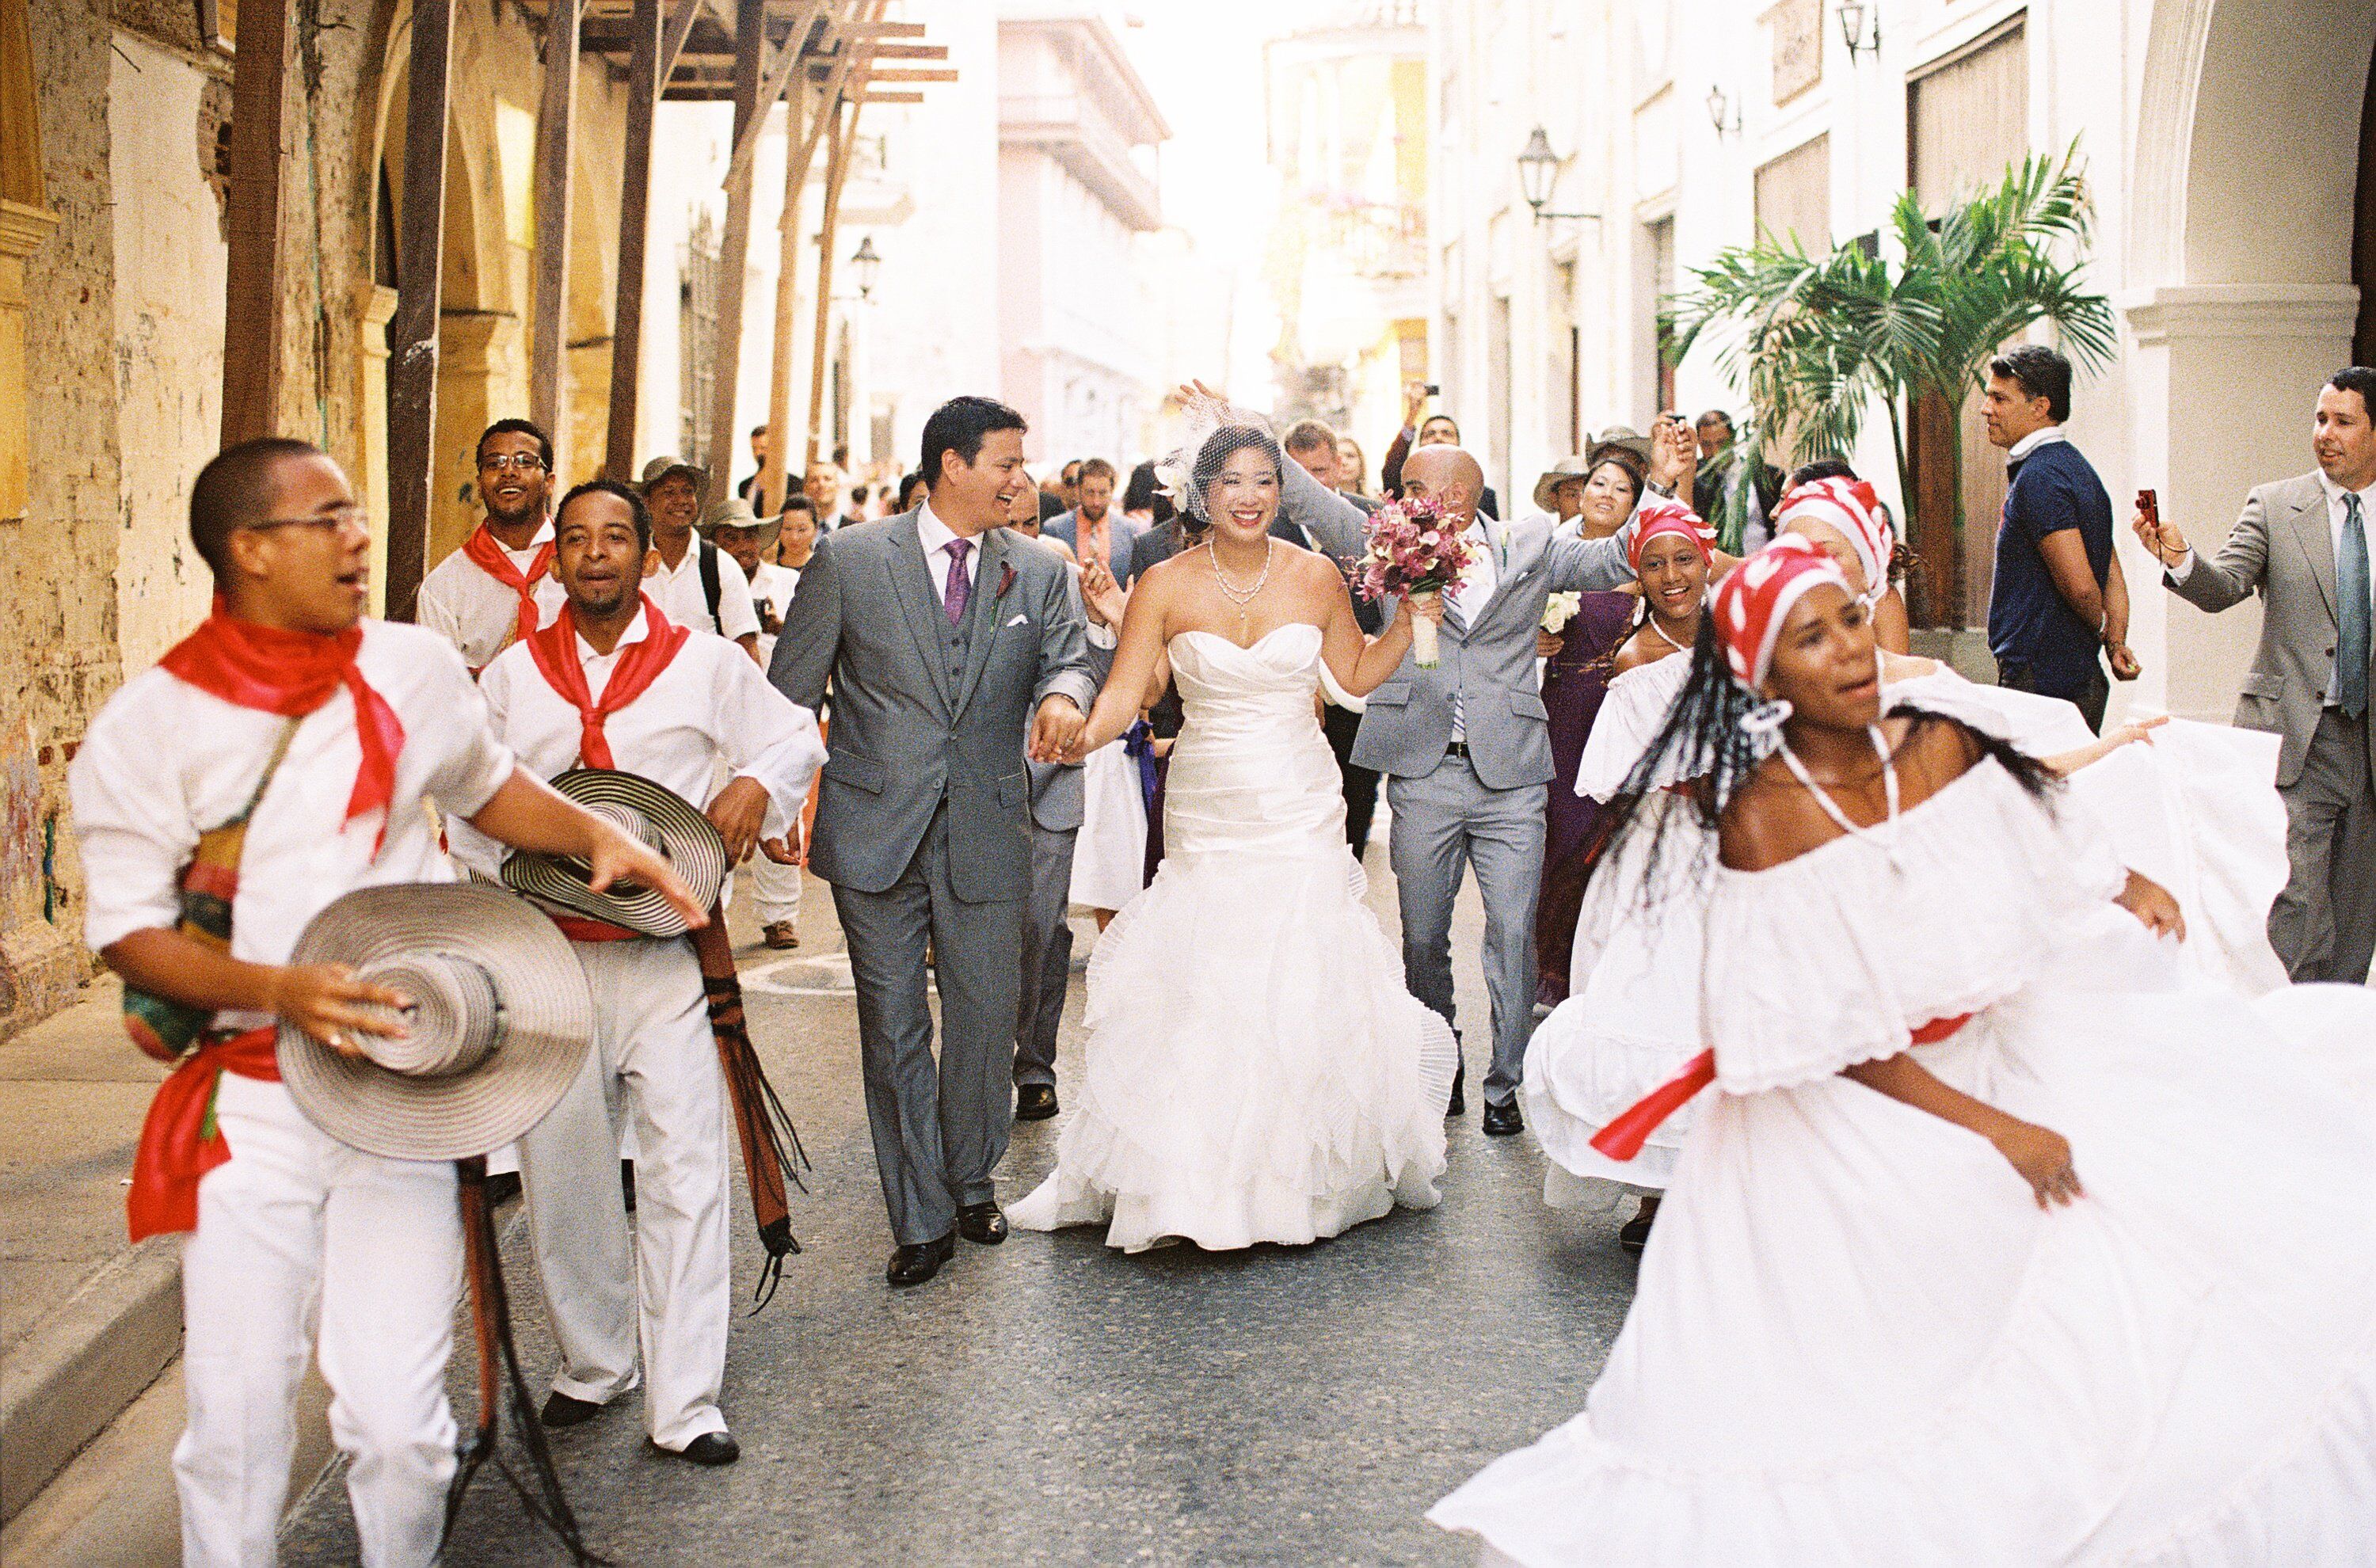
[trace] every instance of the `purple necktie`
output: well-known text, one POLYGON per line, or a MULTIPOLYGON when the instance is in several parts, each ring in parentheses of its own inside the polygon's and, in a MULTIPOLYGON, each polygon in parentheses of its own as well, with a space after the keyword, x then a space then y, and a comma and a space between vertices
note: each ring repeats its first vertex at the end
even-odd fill
POLYGON ((951 558, 944 595, 944 609, 952 627, 961 625, 970 597, 970 584, 966 572, 966 559, 973 544, 969 539, 955 539, 942 548, 951 558))

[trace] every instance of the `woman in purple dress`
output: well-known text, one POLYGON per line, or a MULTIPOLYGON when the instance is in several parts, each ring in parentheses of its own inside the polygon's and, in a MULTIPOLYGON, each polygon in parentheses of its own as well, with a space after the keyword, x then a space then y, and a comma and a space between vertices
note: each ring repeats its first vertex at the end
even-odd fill
MULTIPOLYGON (((1574 787, 1582 753, 1607 689, 1610 657, 1631 629, 1640 600, 1630 592, 1613 590, 1581 593, 1573 615, 1556 635, 1545 633, 1549 654, 1542 684, 1556 775, 1549 790, 1547 838, 1537 924, 1538 1005, 1556 1006, 1568 994, 1571 951, 1589 867, 1586 855, 1601 809, 1598 802, 1576 795, 1574 787)), ((1578 471, 1546 473, 1537 491, 1537 501, 1560 517, 1559 532, 1599 539, 1614 535, 1633 512, 1645 488, 1645 459, 1628 445, 1602 445, 1578 471)))

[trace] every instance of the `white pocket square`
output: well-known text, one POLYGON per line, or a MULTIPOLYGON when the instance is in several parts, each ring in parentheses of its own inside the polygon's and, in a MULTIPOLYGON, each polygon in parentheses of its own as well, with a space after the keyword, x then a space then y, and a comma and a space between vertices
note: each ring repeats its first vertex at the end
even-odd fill
POLYGON ((1019 613, 1006 624, 1009 628, 1028 624, 1028 614, 1019 613))

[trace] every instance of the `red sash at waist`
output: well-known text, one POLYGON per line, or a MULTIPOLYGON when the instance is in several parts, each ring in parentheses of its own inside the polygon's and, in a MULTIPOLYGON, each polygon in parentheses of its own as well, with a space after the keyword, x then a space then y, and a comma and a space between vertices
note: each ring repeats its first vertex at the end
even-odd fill
POLYGON ((643 933, 608 922, 586 917, 556 913, 547 910, 548 916, 561 932, 573 942, 601 943, 646 939, 643 933))
POLYGON ((233 1036, 209 1035, 183 1061, 159 1088, 145 1119, 126 1205, 131 1240, 137 1242, 152 1234, 193 1230, 196 1228, 198 1186, 205 1174, 231 1159, 232 1151, 216 1122, 214 1103, 221 1075, 226 1072, 264 1082, 279 1082, 276 1026, 267 1026, 233 1036))
MULTIPOLYGON (((1716 1052, 1710 1049, 1696 1055, 1681 1072, 1610 1121, 1589 1140, 1592 1147, 1611 1160, 1627 1161, 1634 1158, 1657 1127, 1716 1079, 1716 1052)), ((1911 1031, 1910 1045, 1924 1045, 1940 1042, 1954 1035, 1972 1016, 1968 1014, 1930 1021, 1911 1031)))

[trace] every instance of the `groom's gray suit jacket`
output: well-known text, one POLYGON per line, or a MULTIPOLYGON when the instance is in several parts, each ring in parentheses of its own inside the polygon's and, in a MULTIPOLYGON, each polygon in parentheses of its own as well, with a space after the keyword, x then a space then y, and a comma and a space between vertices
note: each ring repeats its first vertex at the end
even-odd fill
MULTIPOLYGON (((1497 588, 1471 624, 1458 625, 1449 609, 1440 633, 1440 663, 1423 670, 1408 653, 1392 677, 1370 694, 1352 757, 1355 764, 1396 777, 1425 778, 1441 764, 1453 737, 1454 701, 1458 696, 1470 764, 1479 782, 1496 790, 1542 784, 1555 776, 1546 711, 1537 680, 1534 645, 1551 592, 1610 589, 1632 579, 1623 534, 1608 540, 1556 539, 1548 518, 1508 524, 1497 588)), ((1503 536, 1502 527, 1488 520, 1488 531, 1503 536)))
POLYGON ((810 864, 824 881, 868 894, 887 891, 907 870, 944 798, 947 803, 951 886, 967 902, 1022 900, 1030 883, 1029 790, 1022 747, 1038 703, 1051 693, 1068 696, 1087 713, 1097 693, 1087 667, 1083 620, 1067 593, 1068 564, 1052 552, 996 529, 983 535, 965 625, 952 629, 928 570, 918 531, 917 512, 842 529, 821 538, 789 612, 769 671, 770 681, 795 702, 814 708, 832 679, 833 710, 810 864))

